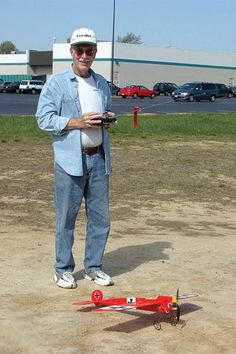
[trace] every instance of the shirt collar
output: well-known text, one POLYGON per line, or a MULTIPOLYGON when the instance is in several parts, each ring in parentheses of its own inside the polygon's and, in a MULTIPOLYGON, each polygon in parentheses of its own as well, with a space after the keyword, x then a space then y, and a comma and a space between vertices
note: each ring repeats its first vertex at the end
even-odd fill
MULTIPOLYGON (((72 65, 73 64, 71 64, 68 70, 69 72, 70 80, 76 80, 76 76, 73 70, 72 65)), ((89 72, 89 74, 93 76, 94 78, 94 72, 90 67, 89 72)))

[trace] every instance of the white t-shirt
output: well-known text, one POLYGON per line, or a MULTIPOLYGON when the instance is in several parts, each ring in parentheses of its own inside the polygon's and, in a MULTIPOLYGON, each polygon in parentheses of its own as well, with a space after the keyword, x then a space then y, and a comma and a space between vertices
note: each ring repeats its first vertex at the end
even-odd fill
MULTIPOLYGON (((77 76, 78 84, 78 91, 82 114, 89 112, 93 112, 102 113, 102 106, 101 97, 99 92, 96 86, 95 80, 93 78, 91 74, 89 78, 84 78, 77 76)), ((102 129, 101 127, 98 129, 92 129, 90 128, 81 130, 82 144, 83 147, 90 147, 99 146, 102 142, 102 129)))

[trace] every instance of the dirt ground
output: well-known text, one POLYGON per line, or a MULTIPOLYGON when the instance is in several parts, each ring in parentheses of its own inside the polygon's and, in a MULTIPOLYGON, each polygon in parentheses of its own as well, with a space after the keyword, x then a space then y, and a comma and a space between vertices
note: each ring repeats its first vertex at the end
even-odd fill
POLYGON ((103 269, 112 275, 115 285, 111 287, 100 287, 82 278, 85 229, 85 213, 81 211, 76 228, 74 253, 77 263, 75 274, 79 288, 72 290, 59 289, 53 282, 54 242, 53 176, 52 149, 50 143, 24 144, 20 142, 9 144, 0 143, 1 169, 0 181, 1 265, 0 301, 1 305, 0 354, 72 354, 83 353, 114 354, 153 353, 162 354, 171 353, 192 354, 201 353, 236 353, 235 267, 236 193, 236 141, 207 141, 203 140, 156 142, 142 140, 138 143, 113 142, 113 174, 111 178, 111 211, 112 227, 104 258, 103 269), (157 331, 152 324, 158 315, 149 312, 91 313, 72 305, 72 301, 89 299, 92 291, 97 288, 103 289, 104 297, 117 297, 128 296, 153 297, 157 295, 172 295, 179 288, 181 293, 198 293, 199 297, 181 301, 181 320, 175 328, 167 320, 163 320, 161 330, 157 331))

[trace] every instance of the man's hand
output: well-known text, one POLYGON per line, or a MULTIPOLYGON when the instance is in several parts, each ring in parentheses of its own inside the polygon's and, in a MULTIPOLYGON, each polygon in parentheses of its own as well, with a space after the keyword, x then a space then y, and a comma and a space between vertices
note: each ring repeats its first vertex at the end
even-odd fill
POLYGON ((88 112, 84 114, 79 118, 71 118, 65 128, 65 130, 79 129, 98 128, 100 127, 101 122, 100 117, 101 119, 101 115, 100 113, 92 112, 88 112))
POLYGON ((106 112, 101 115, 100 113, 94 112, 88 112, 83 114, 80 118, 71 118, 65 128, 65 130, 79 129, 86 129, 90 128, 97 129, 101 127, 99 126, 104 126, 105 128, 109 128, 115 124, 116 123, 115 114, 114 112, 106 112))

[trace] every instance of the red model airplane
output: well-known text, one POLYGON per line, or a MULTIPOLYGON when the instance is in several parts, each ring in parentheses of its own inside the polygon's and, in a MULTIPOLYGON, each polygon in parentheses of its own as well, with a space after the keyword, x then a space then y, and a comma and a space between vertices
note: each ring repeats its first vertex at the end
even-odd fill
MULTIPOLYGON (((91 300, 74 302, 73 305, 83 306, 84 305, 94 304, 96 308, 91 308, 91 311, 124 311, 133 309, 140 310, 156 312, 164 314, 173 314, 170 318, 171 324, 176 325, 180 318, 180 309, 178 304, 178 300, 181 299, 191 298, 199 295, 194 294, 187 294, 179 296, 179 291, 177 290, 176 296, 158 296, 154 298, 126 297, 128 298, 113 298, 103 299, 103 294, 101 290, 94 290, 91 295, 91 300)), ((156 328, 157 327, 155 323, 156 328)))

